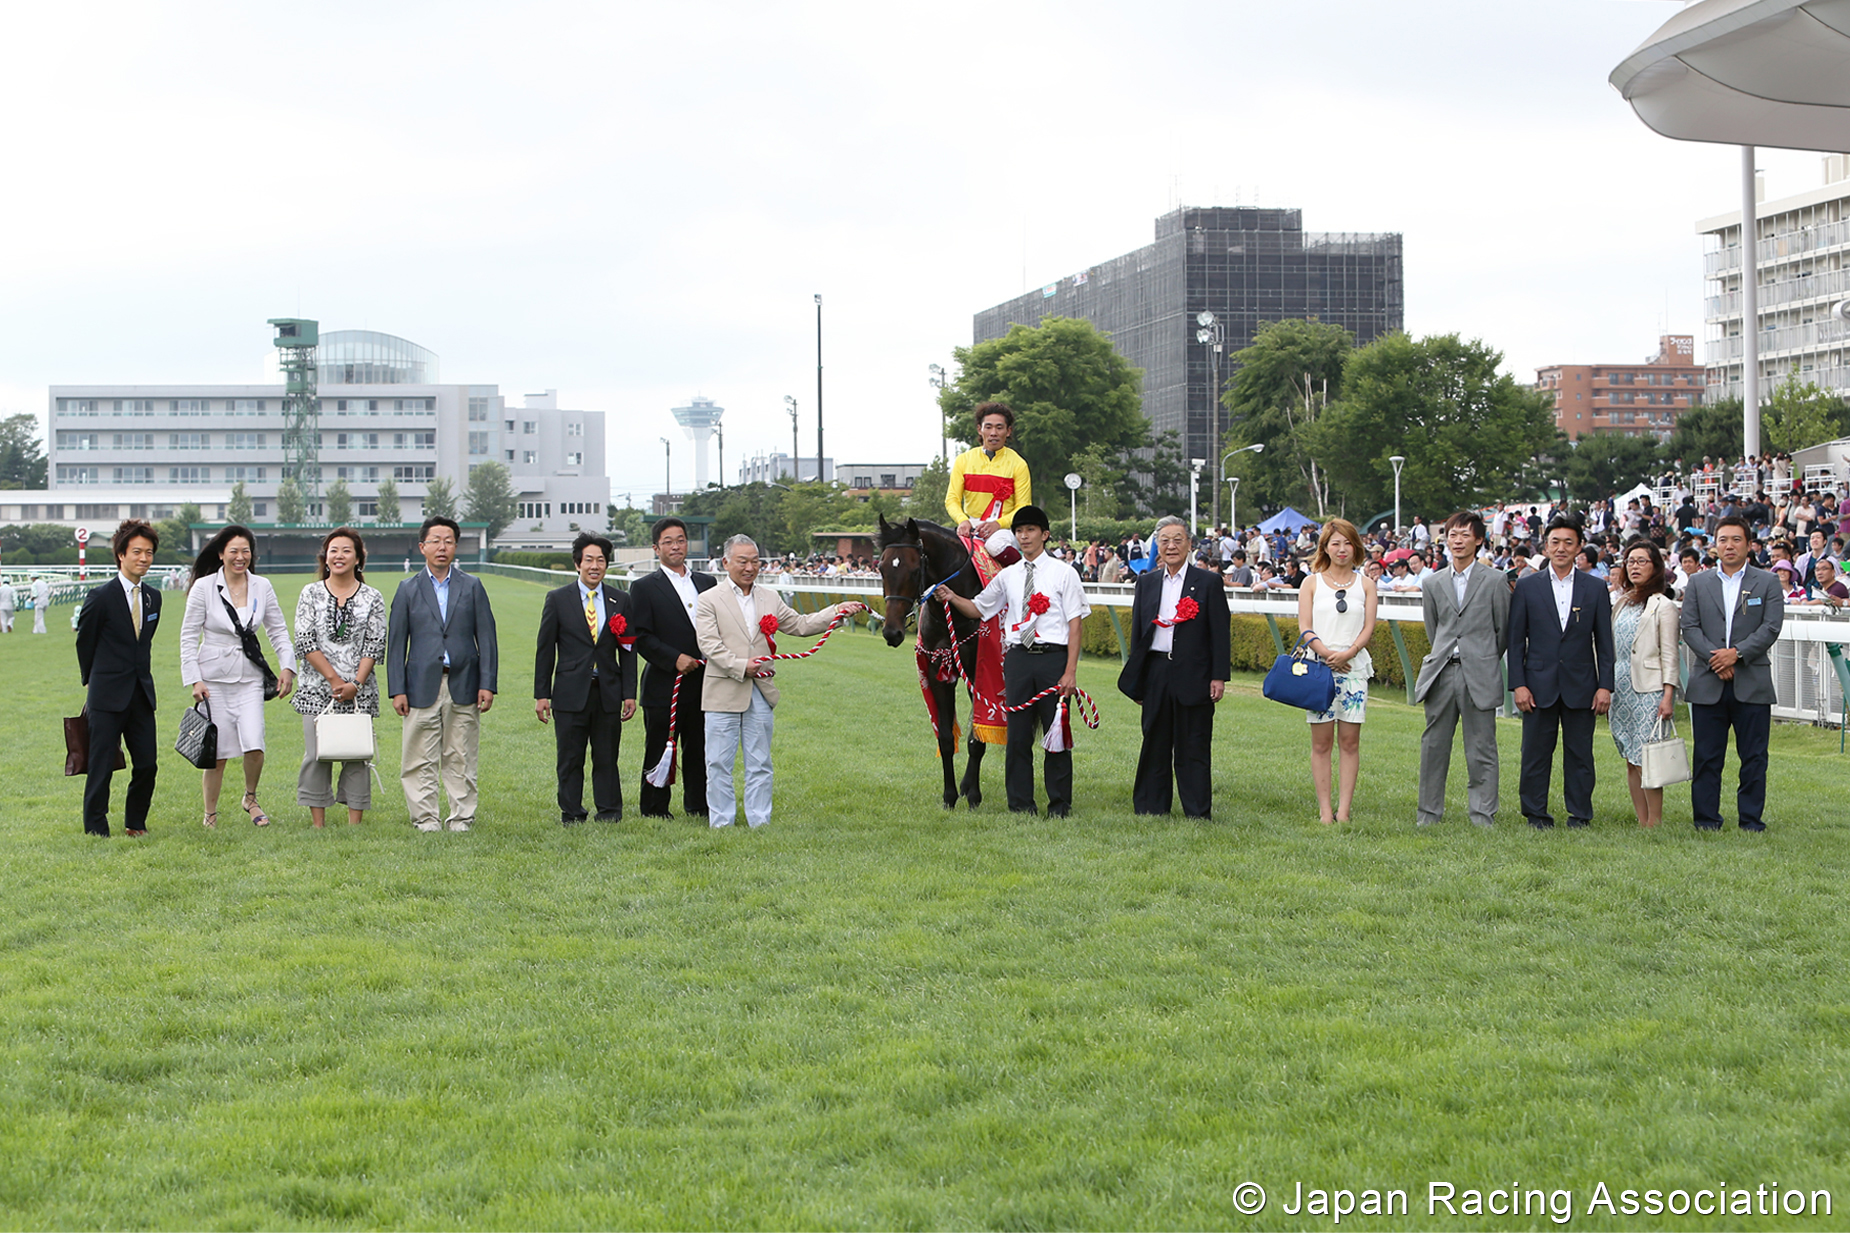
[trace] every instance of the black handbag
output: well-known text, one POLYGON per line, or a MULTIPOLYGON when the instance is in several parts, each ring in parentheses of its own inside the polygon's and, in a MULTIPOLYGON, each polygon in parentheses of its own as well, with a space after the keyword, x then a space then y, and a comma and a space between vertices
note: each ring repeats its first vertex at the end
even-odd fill
POLYGON ((265 702, 278 698, 280 690, 278 677, 268 664, 264 656, 254 628, 246 627, 239 621, 236 610, 221 592, 220 597, 232 625, 239 637, 244 655, 261 673, 263 680, 263 698, 265 702))
POLYGON ((216 766, 218 759, 218 736, 216 724, 211 720, 208 700, 202 699, 182 714, 180 729, 175 744, 176 751, 197 769, 208 770, 216 766), (205 713, 201 713, 200 706, 206 707, 205 713))

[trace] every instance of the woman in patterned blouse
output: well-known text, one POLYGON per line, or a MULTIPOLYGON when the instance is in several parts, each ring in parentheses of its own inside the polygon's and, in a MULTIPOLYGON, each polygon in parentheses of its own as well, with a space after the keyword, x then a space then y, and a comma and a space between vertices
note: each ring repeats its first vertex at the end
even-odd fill
POLYGON ((335 713, 361 713, 375 718, 379 712, 379 692, 373 669, 386 652, 387 608, 381 592, 363 583, 365 549, 361 534, 349 527, 340 527, 327 534, 319 551, 319 578, 301 591, 296 610, 296 650, 302 666, 293 703, 303 717, 305 753, 298 780, 298 803, 309 807, 315 828, 324 826, 327 808, 337 802, 347 805, 349 824, 358 824, 371 803, 368 762, 343 762, 336 791, 330 763, 318 761, 315 719, 331 706, 335 713))

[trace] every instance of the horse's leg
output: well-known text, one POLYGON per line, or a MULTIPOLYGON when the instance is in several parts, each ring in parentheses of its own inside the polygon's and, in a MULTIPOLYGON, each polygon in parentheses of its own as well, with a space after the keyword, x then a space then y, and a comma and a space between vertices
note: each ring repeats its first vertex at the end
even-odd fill
POLYGON ((934 673, 930 686, 939 722, 937 736, 943 779, 943 805, 947 810, 954 808, 958 797, 954 763, 956 719, 956 693, 955 682, 947 683, 937 680, 934 673))
POLYGON ((977 808, 982 803, 982 794, 980 784, 981 765, 984 757, 985 743, 975 734, 973 718, 972 733, 967 745, 967 761, 962 783, 961 792, 971 809, 977 808))

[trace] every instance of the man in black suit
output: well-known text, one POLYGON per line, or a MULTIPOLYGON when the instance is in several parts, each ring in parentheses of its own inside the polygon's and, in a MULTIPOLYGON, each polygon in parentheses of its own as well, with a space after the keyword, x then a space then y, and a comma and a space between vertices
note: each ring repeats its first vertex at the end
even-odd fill
MULTIPOLYGON (((685 523, 670 516, 654 523, 651 536, 660 567, 633 583, 629 593, 638 632, 637 646, 647 664, 643 672, 641 701, 645 722, 644 776, 658 763, 668 743, 670 695, 677 677, 682 682, 676 718, 679 773, 683 778, 684 810, 690 817, 706 818, 707 814, 700 653, 692 619, 698 595, 718 583, 713 575, 692 570, 686 563, 689 542, 685 523)), ((670 818, 671 786, 656 788, 644 778, 639 792, 643 816, 670 818)))
POLYGON ((1520 789, 1521 810, 1531 825, 1543 829, 1555 825, 1548 809, 1549 786, 1558 734, 1563 746, 1564 798, 1570 828, 1590 825, 1594 784, 1593 739, 1597 715, 1608 712, 1614 680, 1614 645, 1609 594, 1605 582, 1574 567, 1584 539, 1578 519, 1558 514, 1549 524, 1543 544, 1549 567, 1519 580, 1512 595, 1509 617, 1508 680, 1523 719, 1520 789))
POLYGON ((613 550, 610 540, 582 532, 572 546, 578 581, 550 592, 544 601, 538 635, 534 686, 536 715, 543 724, 553 718, 557 751, 558 802, 562 824, 569 827, 587 820, 582 797, 587 740, 591 751, 596 818, 601 822, 620 822, 623 810, 618 759, 622 722, 632 718, 636 705, 635 633, 629 597, 603 581, 613 550))
POLYGON ((1155 542, 1158 565, 1137 578, 1132 609, 1133 644, 1119 680, 1120 691, 1141 705, 1143 740, 1133 788, 1133 805, 1137 814, 1169 814, 1173 779, 1185 816, 1206 819, 1211 811, 1211 751, 1215 704, 1221 699, 1230 671, 1229 611, 1222 583, 1216 574, 1190 564, 1188 528, 1178 517, 1165 517, 1156 524, 1155 542))
POLYGON ((84 832, 109 838, 108 812, 116 749, 125 741, 133 767, 123 815, 127 835, 143 837, 157 774, 158 746, 155 718, 155 686, 150 663, 151 640, 157 630, 161 604, 160 590, 143 583, 158 548, 158 535, 148 522, 130 519, 120 523, 111 542, 119 573, 87 594, 77 616, 76 648, 82 681, 88 689, 87 708, 90 736, 88 769, 83 799, 84 832))

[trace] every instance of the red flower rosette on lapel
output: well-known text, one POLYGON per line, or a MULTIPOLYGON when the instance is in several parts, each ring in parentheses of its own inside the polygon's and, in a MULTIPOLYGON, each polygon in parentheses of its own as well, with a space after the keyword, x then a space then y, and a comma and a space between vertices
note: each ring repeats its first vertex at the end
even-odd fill
POLYGON ((1153 619, 1153 624, 1162 627, 1172 627, 1193 619, 1199 614, 1199 604, 1192 597, 1184 596, 1178 600, 1174 618, 1170 620, 1165 620, 1159 617, 1153 619))
POLYGON ((767 614, 760 618, 759 628, 766 640, 770 655, 777 655, 774 636, 778 628, 778 621, 775 615, 767 614))
POLYGON ((608 627, 611 633, 619 642, 623 651, 633 651, 637 635, 628 632, 626 618, 621 614, 613 614, 608 620, 608 627))
POLYGON ((1051 608, 1051 603, 1046 593, 1036 592, 1029 596, 1025 606, 1027 614, 1022 620, 1014 624, 1011 628, 1011 632, 1015 632, 1032 623, 1037 617, 1046 613, 1051 608))

